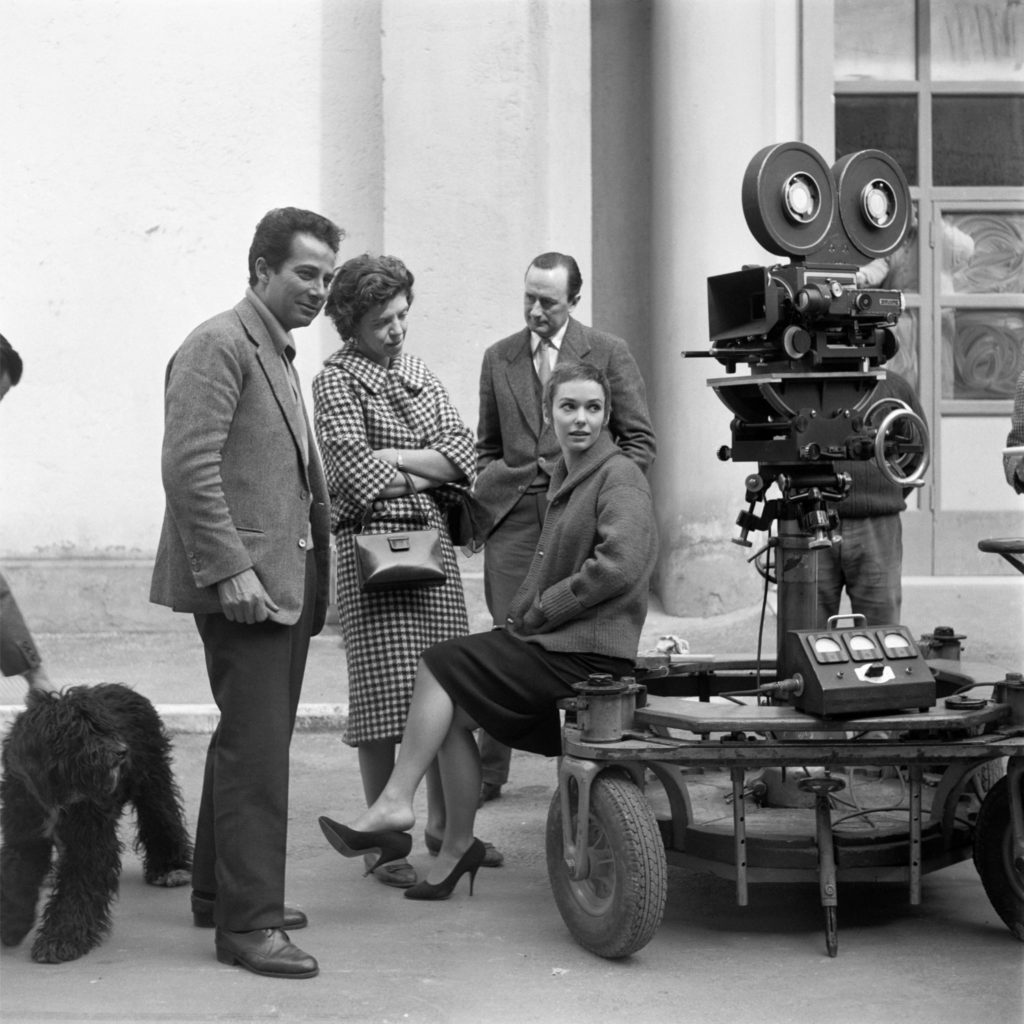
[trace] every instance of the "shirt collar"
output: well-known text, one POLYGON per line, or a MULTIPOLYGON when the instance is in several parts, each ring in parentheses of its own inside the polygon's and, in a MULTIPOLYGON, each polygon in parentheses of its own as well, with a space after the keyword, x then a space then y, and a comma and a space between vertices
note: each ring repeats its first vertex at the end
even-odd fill
POLYGON ((286 358, 291 362, 294 358, 296 350, 295 344, 290 332, 286 331, 271 311, 251 287, 247 287, 245 295, 256 310, 267 329, 276 350, 282 358, 286 358))
MULTIPOLYGON (((568 317, 556 334, 550 339, 550 343, 557 353, 559 353, 569 321, 568 317)), ((535 357, 542 340, 539 335, 531 332, 531 352, 535 357)))

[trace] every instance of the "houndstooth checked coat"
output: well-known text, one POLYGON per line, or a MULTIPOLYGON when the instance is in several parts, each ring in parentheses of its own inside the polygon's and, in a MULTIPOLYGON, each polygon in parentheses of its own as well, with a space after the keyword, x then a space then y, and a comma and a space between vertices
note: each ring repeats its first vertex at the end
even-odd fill
POLYGON ((461 419, 442 384, 418 357, 404 352, 386 369, 361 355, 351 341, 329 358, 313 383, 315 426, 331 497, 331 526, 336 536, 338 555, 337 599, 348 665, 349 717, 345 740, 351 745, 402 738, 419 655, 427 646, 468 633, 468 619, 456 556, 445 523, 444 489, 381 501, 370 528, 374 533, 407 527, 426 514, 430 525, 439 529, 448 581, 443 587, 372 594, 361 593, 356 578, 353 537, 369 505, 394 475, 394 466, 373 456, 371 450, 385 448, 432 448, 447 456, 473 482, 476 458, 473 435, 461 419))

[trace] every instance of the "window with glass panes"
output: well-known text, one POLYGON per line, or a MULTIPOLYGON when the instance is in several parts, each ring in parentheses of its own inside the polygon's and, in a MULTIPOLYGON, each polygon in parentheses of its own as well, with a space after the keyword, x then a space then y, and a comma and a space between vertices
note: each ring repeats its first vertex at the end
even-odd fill
POLYGON ((917 509, 931 518, 932 572, 998 572, 984 557, 950 541, 967 523, 979 534, 1020 534, 1020 505, 1001 472, 1001 449, 1006 440, 1015 382, 1024 369, 1024 4, 1016 0, 834 0, 835 156, 875 147, 897 158, 906 175, 914 198, 914 226, 899 250, 889 256, 886 285, 903 289, 907 309, 898 326, 902 350, 889 366, 905 374, 918 389, 932 426, 933 468, 917 509))

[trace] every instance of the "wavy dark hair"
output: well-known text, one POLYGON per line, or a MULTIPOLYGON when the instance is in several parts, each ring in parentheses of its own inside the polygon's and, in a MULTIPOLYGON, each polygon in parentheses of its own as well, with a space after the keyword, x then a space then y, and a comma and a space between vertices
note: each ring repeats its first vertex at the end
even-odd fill
POLYGON ((265 214, 257 225, 248 255, 249 285, 254 286, 257 281, 255 266, 257 260, 261 255, 272 270, 278 271, 291 254, 292 241, 295 234, 308 234, 327 245, 336 254, 345 232, 327 218, 312 211, 291 207, 285 207, 272 210, 265 214))
POLYGON ((360 321, 371 308, 388 303, 396 296, 403 293, 412 305, 414 277, 403 262, 395 256, 373 256, 368 253, 348 260, 336 271, 330 287, 325 307, 326 314, 333 322, 342 340, 348 340, 354 337, 360 321))

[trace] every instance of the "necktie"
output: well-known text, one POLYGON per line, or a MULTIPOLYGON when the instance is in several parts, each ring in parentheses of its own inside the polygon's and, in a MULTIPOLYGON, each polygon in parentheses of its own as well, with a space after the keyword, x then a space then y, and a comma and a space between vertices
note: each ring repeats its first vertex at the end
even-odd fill
POLYGON ((542 389, 544 388, 551 375, 552 370, 551 363, 551 351, 553 348, 552 342, 548 339, 544 338, 538 347, 538 352, 537 371, 542 389))

